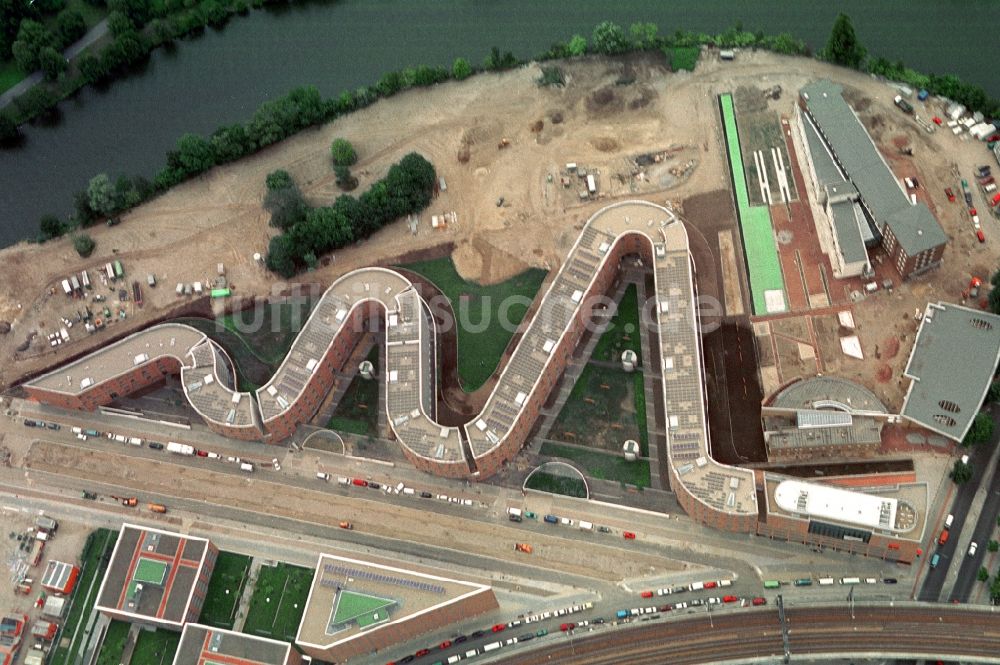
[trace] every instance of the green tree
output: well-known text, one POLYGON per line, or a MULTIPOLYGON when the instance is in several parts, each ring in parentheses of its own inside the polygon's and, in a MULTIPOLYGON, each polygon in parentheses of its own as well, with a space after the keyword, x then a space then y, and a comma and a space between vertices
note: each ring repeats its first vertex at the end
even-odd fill
POLYGON ((354 189, 357 185, 357 181, 354 179, 348 166, 340 164, 336 164, 334 167, 335 178, 336 184, 343 189, 348 191, 354 189))
POLYGON ((635 22, 630 27, 630 33, 633 43, 640 49, 646 50, 655 48, 658 43, 658 28, 657 24, 650 22, 635 22))
POLYGON ((47 81, 55 81, 65 70, 67 66, 67 62, 63 55, 53 47, 46 47, 39 53, 40 66, 47 81))
POLYGON ((823 53, 824 58, 836 64, 856 69, 860 69, 866 57, 866 49, 859 43, 850 19, 846 14, 840 13, 835 21, 828 41, 823 53))
POLYGON ((90 257, 96 245, 95 241, 87 234, 82 234, 75 236, 73 240, 74 248, 82 258, 90 257))
POLYGON ((308 208, 301 192, 287 171, 279 170, 268 174, 266 181, 266 192, 263 204, 264 209, 271 213, 270 224, 283 230, 289 229, 304 218, 308 208))
POLYGON ((1000 604, 1000 573, 994 577, 990 587, 990 593, 991 603, 995 605, 1000 604))
POLYGON ((452 66, 451 74, 454 79, 459 80, 463 80, 469 77, 473 73, 470 63, 464 58, 458 57, 460 58, 456 58, 452 66))
POLYGON ((357 154, 352 144, 344 138, 335 138, 331 145, 331 154, 333 162, 335 166, 350 166, 356 163, 357 159, 357 154))
POLYGON ((210 142, 199 135, 186 133, 177 142, 177 159, 186 175, 190 175, 202 173, 215 165, 215 156, 210 142))
POLYGON ((265 262, 268 269, 286 278, 294 276, 296 269, 296 265, 291 240, 285 233, 271 238, 265 262))
POLYGON ((997 540, 991 539, 988 543, 988 551, 993 552, 1000 551, 1000 544, 997 540))
POLYGON ((1000 314, 1000 271, 998 271, 991 277, 991 289, 988 296, 988 305, 991 312, 995 314, 1000 314))
POLYGON ((86 32, 86 25, 84 17, 79 11, 71 9, 66 9, 59 13, 56 18, 55 27, 55 34, 57 39, 61 46, 65 47, 73 43, 82 37, 86 32))
POLYGON ((42 217, 39 222, 39 226, 41 235, 41 240, 44 241, 61 236, 65 230, 64 224, 57 216, 49 214, 42 217))
POLYGON ((89 207, 99 215, 105 216, 114 212, 117 207, 114 194, 114 188, 107 174, 101 173, 92 178, 88 184, 87 193, 89 207))
POLYGON ((15 105, 20 113, 25 117, 32 118, 43 114, 49 111, 56 106, 59 100, 57 96, 46 85, 37 85, 26 92, 15 100, 15 105))
POLYGON ((618 54, 626 52, 630 45, 623 28, 615 23, 608 21, 603 21, 596 26, 593 31, 592 40, 595 50, 600 53, 609 54, 618 54))
POLYGON ((960 460, 956 460, 952 470, 950 476, 956 484, 963 484, 971 479, 973 474, 971 466, 962 462, 960 460))
POLYGON ((17 124, 6 114, 0 112, 0 143, 10 142, 17 138, 19 134, 17 124))
POLYGON ((989 579, 989 575, 988 571, 985 567, 981 567, 978 572, 977 577, 978 581, 985 582, 989 579))
POLYGON ((118 36, 134 32, 137 28, 132 21, 125 13, 118 11, 113 11, 108 14, 107 21, 108 28, 113 36, 118 36))
POLYGON ((987 403, 991 403, 1000 400, 1000 379, 994 379, 991 383, 989 388, 987 392, 986 401, 987 403))
POLYGON ((39 17, 38 7, 33 3, 22 0, 0 0, 0 60, 9 58, 12 54, 12 45, 16 41, 21 24, 24 19, 35 19, 39 17))
POLYGON ((578 34, 574 34, 571 38, 567 46, 569 54, 573 56, 580 56, 586 54, 588 43, 586 38, 578 34))
POLYGON ((90 84, 96 83, 106 77, 108 72, 102 59, 90 53, 86 53, 81 56, 77 62, 78 68, 85 81, 90 84))
POLYGON ((40 22, 29 19, 24 19, 17 33, 17 38, 11 47, 14 58, 18 66, 25 72, 32 72, 38 69, 40 63, 39 58, 40 52, 47 47, 52 47, 56 45, 55 36, 40 22))
POLYGON ((988 442, 992 436, 994 428, 994 421, 990 414, 985 412, 980 412, 974 418, 970 428, 963 440, 962 443, 966 447, 983 443, 988 442))

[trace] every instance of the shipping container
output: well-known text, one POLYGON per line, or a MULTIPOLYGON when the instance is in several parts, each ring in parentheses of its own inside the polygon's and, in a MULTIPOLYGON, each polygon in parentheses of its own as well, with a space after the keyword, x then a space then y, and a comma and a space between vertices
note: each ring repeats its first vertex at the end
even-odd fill
POLYGON ((72 294, 72 288, 70 283, 68 279, 63 279, 61 283, 64 294, 68 296, 72 294))
POLYGON ((212 289, 210 292, 210 297, 214 299, 215 298, 223 298, 228 297, 232 294, 229 288, 220 288, 218 289, 212 289))
POLYGON ((120 260, 113 261, 113 266, 114 274, 116 278, 124 278, 124 271, 123 266, 120 260))

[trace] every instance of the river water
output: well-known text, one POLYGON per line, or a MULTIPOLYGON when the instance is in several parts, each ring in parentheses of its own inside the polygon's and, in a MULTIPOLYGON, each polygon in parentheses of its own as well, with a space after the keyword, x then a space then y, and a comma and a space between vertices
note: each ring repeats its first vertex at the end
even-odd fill
POLYGON ((989 0, 842 0, 837 3, 778 0, 635 0, 564 2, 549 0, 328 0, 235 18, 220 33, 209 29, 202 37, 180 42, 174 50, 157 50, 141 73, 114 82, 106 91, 87 89, 61 105, 61 119, 52 126, 23 128, 27 140, 17 149, 0 151, 0 247, 36 235, 38 218, 44 213, 69 214, 72 192, 83 188, 96 173, 153 175, 163 164, 165 153, 185 131, 208 134, 220 125, 247 119, 261 102, 281 95, 296 85, 315 84, 326 97, 373 82, 382 72, 419 64, 448 65, 459 55, 480 63, 494 44, 525 58, 542 52, 555 40, 567 40, 573 33, 589 34, 595 24, 607 18, 626 26, 635 21, 653 21, 664 34, 680 28, 716 33, 742 19, 744 30, 793 33, 816 49, 823 47, 838 10, 848 13, 869 53, 903 61, 921 71, 954 73, 1000 97, 1000 41, 995 32, 1000 20, 1000 3, 989 0))

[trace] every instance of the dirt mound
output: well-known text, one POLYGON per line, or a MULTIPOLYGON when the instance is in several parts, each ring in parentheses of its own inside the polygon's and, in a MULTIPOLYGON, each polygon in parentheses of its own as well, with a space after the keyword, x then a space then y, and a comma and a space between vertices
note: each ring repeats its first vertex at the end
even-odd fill
POLYGON ((468 163, 471 153, 469 144, 463 143, 460 147, 457 154, 457 158, 458 162, 463 164, 468 163))
POLYGON ((537 120, 529 126, 529 130, 533 133, 537 133, 541 132, 544 127, 544 120, 537 120))
POLYGON ((882 364, 878 369, 876 373, 876 380, 881 383, 885 383, 889 382, 892 377, 892 368, 887 364, 882 364))
POLYGON ((598 137, 590 141, 591 145, 596 149, 602 152, 613 152, 618 150, 620 146, 618 142, 614 139, 609 137, 598 137))
POLYGON ((0 321, 0 334, 6 334, 10 332, 11 328, 11 324, 6 321, 0 321))
POLYGON ((734 95, 734 100, 739 111, 741 114, 763 111, 767 110, 767 101, 762 90, 753 86, 740 86, 736 91, 734 95))
POLYGON ((562 111, 557 110, 550 112, 549 117, 551 124, 561 124, 564 120, 564 115, 562 111))
POLYGON ((624 107, 624 102, 619 95, 617 95, 614 87, 609 85, 596 90, 587 97, 585 103, 586 108, 591 116, 603 116, 620 112, 624 107))
POLYGON ((456 247, 452 255, 452 259, 456 269, 460 276, 469 281, 478 281, 481 279, 483 266, 483 256, 471 243, 465 242, 456 247))
POLYGON ((884 340, 882 347, 882 354, 884 358, 891 359, 896 357, 900 348, 900 344, 899 339, 893 336, 884 340))
POLYGON ((909 145, 910 141, 905 135, 897 135, 892 138, 892 143, 896 148, 901 150, 909 145))

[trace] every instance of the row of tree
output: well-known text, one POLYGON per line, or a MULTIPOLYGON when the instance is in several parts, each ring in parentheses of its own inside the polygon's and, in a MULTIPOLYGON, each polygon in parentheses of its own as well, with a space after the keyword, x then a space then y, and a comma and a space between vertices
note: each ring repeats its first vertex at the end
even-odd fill
POLYGON ((376 182, 358 198, 345 194, 340 196, 328 207, 310 208, 292 178, 284 170, 269 174, 266 182, 267 190, 264 205, 271 213, 271 224, 282 229, 282 233, 271 238, 265 263, 269 269, 287 278, 291 277, 302 268, 314 268, 322 254, 344 247, 370 235, 392 221, 427 208, 433 194, 436 175, 433 165, 418 153, 410 153, 391 167, 384 178, 376 182))
POLYGON ((1000 118, 1000 100, 993 98, 981 87, 963 82, 956 76, 946 75, 924 74, 906 67, 901 60, 893 62, 883 57, 868 58, 867 50, 858 39, 850 19, 846 14, 840 14, 834 23, 829 40, 821 55, 826 59, 840 65, 866 71, 891 80, 907 83, 917 89, 926 89, 932 94, 944 96, 962 104, 971 110, 979 111, 992 118, 1000 118))

